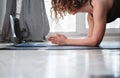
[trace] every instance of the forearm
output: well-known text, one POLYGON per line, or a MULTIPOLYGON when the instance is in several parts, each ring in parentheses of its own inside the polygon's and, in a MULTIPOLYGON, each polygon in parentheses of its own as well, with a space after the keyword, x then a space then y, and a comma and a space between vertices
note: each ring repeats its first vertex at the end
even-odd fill
POLYGON ((98 46, 99 45, 97 41, 91 37, 87 38, 81 39, 67 39, 65 43, 67 44, 65 45, 74 45, 87 46, 98 46))

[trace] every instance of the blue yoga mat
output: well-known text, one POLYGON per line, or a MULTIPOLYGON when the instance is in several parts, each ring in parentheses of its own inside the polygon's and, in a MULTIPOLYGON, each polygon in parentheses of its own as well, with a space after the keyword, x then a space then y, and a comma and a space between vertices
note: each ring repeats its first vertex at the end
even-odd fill
POLYGON ((58 45, 54 45, 50 43, 38 42, 26 42, 28 43, 24 43, 13 45, 16 47, 45 47, 56 46, 58 45))
POLYGON ((40 42, 36 43, 33 42, 29 43, 23 43, 15 45, 10 45, 0 49, 7 50, 80 50, 95 49, 120 49, 120 42, 102 42, 99 47, 95 47, 83 46, 67 46, 69 45, 65 46, 66 45, 62 46, 54 45, 50 43, 43 43, 45 42, 39 43, 40 42))

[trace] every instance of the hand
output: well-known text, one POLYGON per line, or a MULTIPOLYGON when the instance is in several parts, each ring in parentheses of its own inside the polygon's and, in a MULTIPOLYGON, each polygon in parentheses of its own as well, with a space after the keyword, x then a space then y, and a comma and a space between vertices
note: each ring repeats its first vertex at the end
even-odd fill
POLYGON ((47 39, 50 41, 54 44, 62 45, 66 45, 66 43, 67 37, 61 34, 56 34, 55 36, 51 36, 47 39))

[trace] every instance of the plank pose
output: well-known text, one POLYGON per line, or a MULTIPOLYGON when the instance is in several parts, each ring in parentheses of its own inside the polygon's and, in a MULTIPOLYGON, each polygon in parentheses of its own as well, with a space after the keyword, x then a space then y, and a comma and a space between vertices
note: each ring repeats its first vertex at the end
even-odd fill
POLYGON ((73 14, 73 15, 79 12, 87 12, 88 14, 87 18, 89 27, 88 36, 86 38, 82 39, 70 39, 65 36, 66 35, 61 34, 57 34, 53 36, 51 36, 48 38, 53 44, 64 45, 74 45, 91 46, 99 46, 99 45, 101 42, 104 36, 106 28, 106 23, 108 23, 114 21, 115 19, 120 17, 120 0, 52 0, 52 9, 55 15, 55 18, 58 19, 61 17, 64 17, 65 12, 66 13, 73 14))

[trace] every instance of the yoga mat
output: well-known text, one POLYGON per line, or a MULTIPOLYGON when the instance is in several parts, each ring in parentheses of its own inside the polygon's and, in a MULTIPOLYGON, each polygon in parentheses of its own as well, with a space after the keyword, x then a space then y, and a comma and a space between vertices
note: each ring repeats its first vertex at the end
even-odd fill
POLYGON ((88 50, 93 49, 120 49, 120 42, 102 42, 99 47, 95 47, 83 46, 67 46, 69 45, 64 46, 66 45, 62 46, 54 45, 50 43, 43 43, 45 42, 40 43, 36 43, 32 42, 34 43, 23 43, 15 45, 11 45, 0 48, 2 50, 86 50, 90 49, 88 50))

